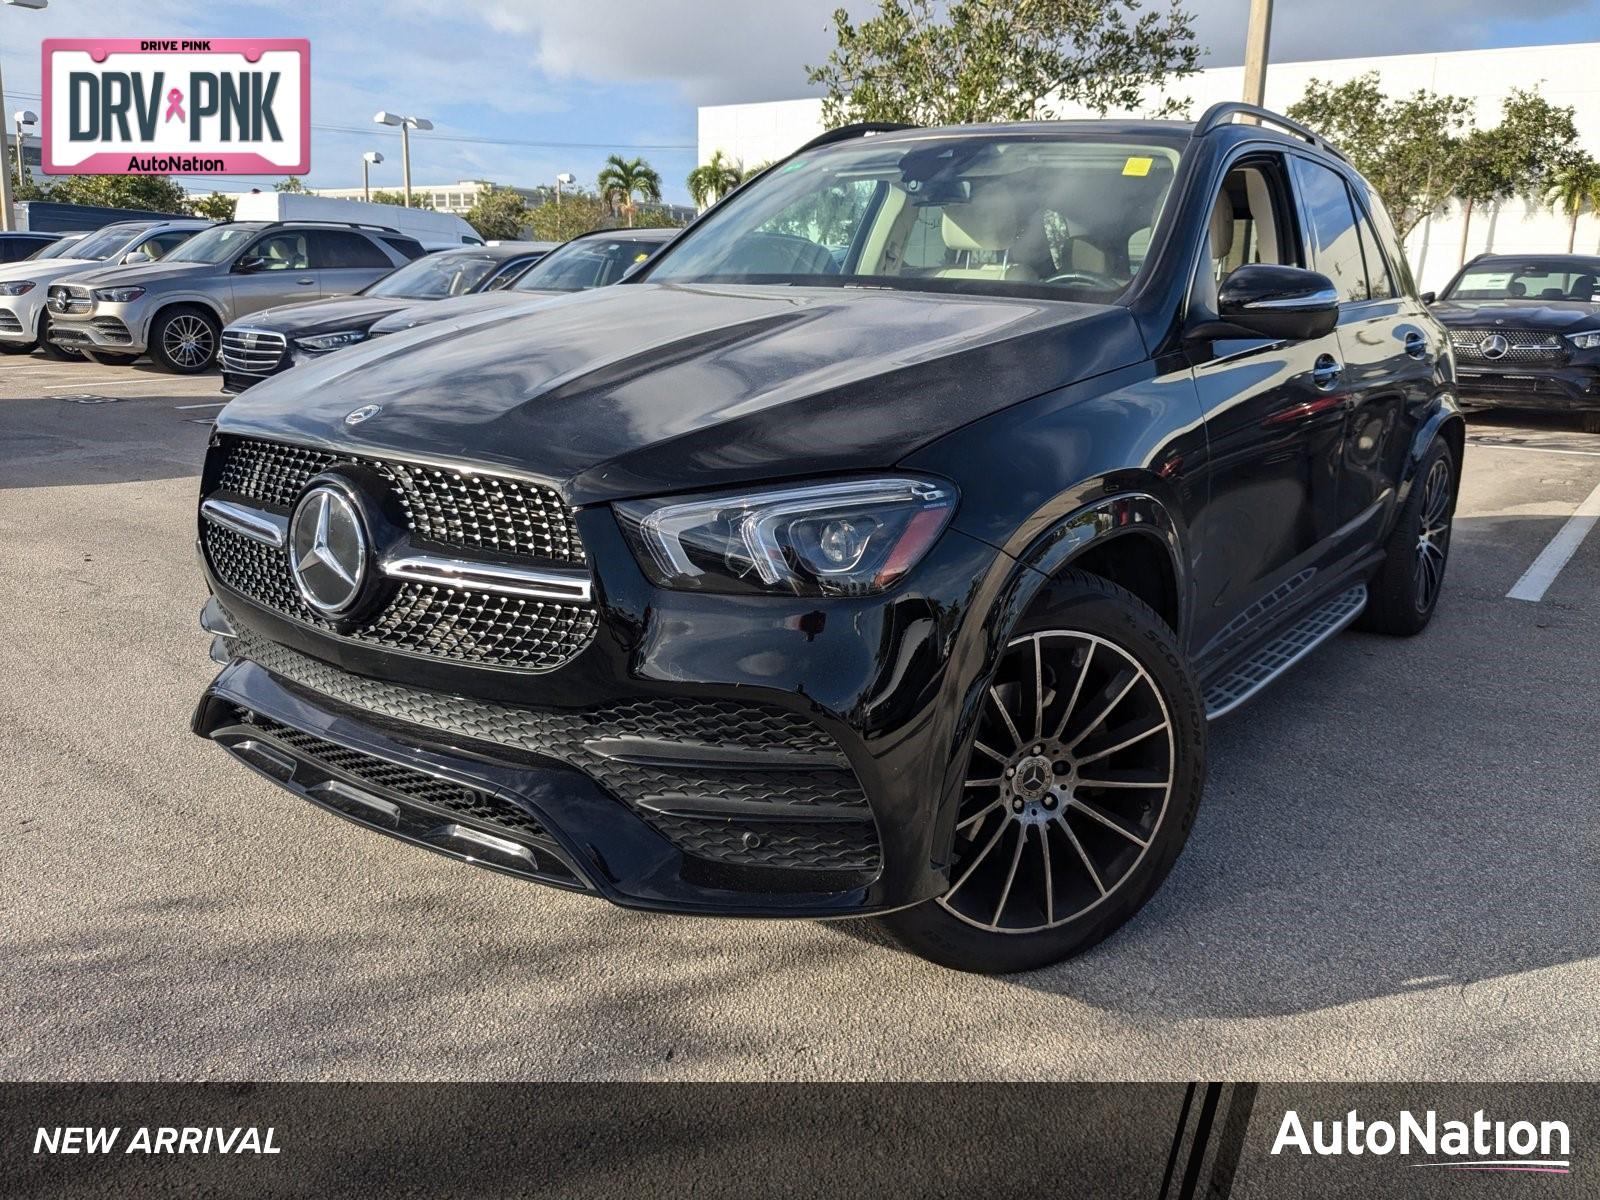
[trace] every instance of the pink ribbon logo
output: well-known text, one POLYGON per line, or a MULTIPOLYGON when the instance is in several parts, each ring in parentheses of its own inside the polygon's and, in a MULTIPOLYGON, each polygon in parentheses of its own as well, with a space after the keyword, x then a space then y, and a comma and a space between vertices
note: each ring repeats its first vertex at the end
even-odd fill
POLYGON ((169 122, 176 117, 179 121, 187 120, 182 106, 183 94, 180 89, 173 88, 168 94, 169 105, 167 109, 164 121, 169 122))

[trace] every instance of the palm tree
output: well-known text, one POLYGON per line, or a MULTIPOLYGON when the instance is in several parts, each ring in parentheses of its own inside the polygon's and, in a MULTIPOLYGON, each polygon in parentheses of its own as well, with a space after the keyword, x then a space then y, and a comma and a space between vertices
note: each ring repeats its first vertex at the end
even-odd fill
POLYGON ((702 209, 719 200, 738 186, 745 176, 742 164, 725 158, 722 151, 718 150, 713 152, 708 162, 693 169, 687 177, 688 187, 697 207, 702 209))
POLYGON ((1569 232, 1567 253, 1573 253, 1579 216, 1586 208, 1600 213, 1600 162, 1586 154, 1579 153, 1553 171, 1546 198, 1551 205, 1569 216, 1569 232))
POLYGON ((659 174, 641 158, 625 160, 619 155, 611 155, 598 177, 598 188, 603 198, 614 210, 626 213, 628 226, 633 227, 635 209, 634 198, 657 203, 661 201, 661 184, 659 174))

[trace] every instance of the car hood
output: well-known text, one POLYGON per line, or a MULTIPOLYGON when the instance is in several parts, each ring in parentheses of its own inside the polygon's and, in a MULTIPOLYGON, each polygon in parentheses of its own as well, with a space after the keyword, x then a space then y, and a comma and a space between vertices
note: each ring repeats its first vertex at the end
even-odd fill
POLYGON ((1482 328, 1533 329, 1567 332, 1600 327, 1600 305, 1573 301, 1532 302, 1525 300, 1440 302, 1431 306, 1432 313, 1447 327, 1466 328, 1482 328))
POLYGON ((225 269, 217 264, 193 262, 159 262, 107 267, 75 277, 74 283, 101 286, 113 284, 124 286, 148 286, 190 275, 219 273, 225 269))
POLYGON ((488 292, 469 294, 428 303, 425 307, 416 307, 393 315, 377 323, 372 330, 375 335, 395 333, 415 328, 514 306, 516 302, 567 294, 560 292, 518 292, 499 290, 488 292))
POLYGON ((639 284, 600 289, 507 308, 370 342, 264 381, 234 400, 218 417, 219 432, 509 470, 554 486, 573 504, 828 472, 889 467, 920 445, 1013 403, 1146 357, 1135 324, 1124 308, 1048 300, 978 297, 866 288, 639 284), (356 425, 345 425, 345 415, 370 404, 380 411, 356 425))
POLYGON ((238 326, 279 332, 288 337, 348 330, 366 330, 377 320, 416 305, 428 305, 436 302, 414 298, 345 296, 281 305, 258 311, 237 321, 238 326))
POLYGON ((10 281, 30 279, 41 285, 58 280, 65 275, 92 270, 104 265, 94 260, 62 258, 37 261, 24 260, 0 265, 0 281, 10 281))

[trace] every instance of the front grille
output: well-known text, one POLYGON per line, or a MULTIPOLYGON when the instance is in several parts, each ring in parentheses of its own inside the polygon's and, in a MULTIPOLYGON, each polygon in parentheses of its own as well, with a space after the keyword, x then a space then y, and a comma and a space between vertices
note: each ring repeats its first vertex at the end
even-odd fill
POLYGON ((456 469, 382 460, 260 440, 225 438, 219 449, 222 459, 216 486, 285 510, 291 508, 312 477, 339 463, 362 464, 375 470, 391 482, 414 533, 459 548, 573 564, 587 562, 571 510, 554 489, 529 482, 456 469))
POLYGON ((1536 395, 1566 398, 1572 396, 1572 391, 1558 380, 1540 376, 1509 374, 1470 374, 1464 373, 1457 376, 1458 389, 1467 396, 1489 394, 1510 396, 1527 395, 1536 395))
POLYGON ((490 832, 508 835, 535 852, 538 873, 575 885, 581 882, 553 851, 558 845, 542 825, 521 807, 489 791, 480 790, 323 739, 256 713, 238 710, 239 722, 261 732, 302 760, 436 815, 467 821, 490 832))
POLYGON ((230 328, 224 330, 221 337, 221 358, 223 370, 232 373, 266 375, 278 371, 287 349, 286 337, 276 332, 230 328))
POLYGON ((373 646, 466 663, 540 671, 559 667, 583 649, 593 637, 597 619, 593 607, 408 582, 369 622, 341 636, 306 605, 291 582, 286 551, 243 536, 208 520, 201 531, 207 556, 219 579, 233 590, 262 605, 330 634, 373 646))
POLYGON ((1561 336, 1537 330, 1487 329, 1450 329, 1450 338, 1458 359, 1484 363, 1518 363, 1559 361, 1566 356, 1561 336), (1487 357, 1480 348, 1484 340, 1496 335, 1504 337, 1509 345, 1506 353, 1497 357, 1487 357))
POLYGON ((48 305, 51 311, 61 313, 85 313, 93 308, 93 299, 87 287, 63 285, 51 285, 47 291, 48 305))
POLYGON ((801 714, 762 703, 666 698, 622 701, 582 710, 527 708, 409 687, 352 674, 254 634, 242 628, 235 652, 285 681, 334 702, 391 720, 554 759, 581 770, 690 856, 718 864, 797 870, 875 872, 881 862, 876 827, 860 783, 830 735, 801 714), (783 752, 795 760, 780 768, 728 762, 727 754, 740 751, 783 752), (674 749, 671 762, 627 746, 628 738, 674 749), (707 811, 718 804, 730 811, 718 816, 707 811))
POLYGON ((7 309, 0 308, 0 333, 22 333, 22 327, 19 319, 15 313, 7 309))

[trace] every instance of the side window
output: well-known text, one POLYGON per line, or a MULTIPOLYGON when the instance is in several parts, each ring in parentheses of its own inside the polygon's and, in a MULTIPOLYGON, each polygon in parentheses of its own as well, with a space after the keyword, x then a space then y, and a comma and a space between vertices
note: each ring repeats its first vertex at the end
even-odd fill
POLYGON ((414 239, 396 236, 384 236, 380 239, 392 249, 408 260, 414 260, 423 256, 425 251, 422 245, 414 239))
POLYGON ((1370 297, 1360 234, 1348 189, 1341 175, 1319 164, 1296 156, 1292 164, 1313 238, 1316 269, 1331 279, 1344 302, 1363 301, 1370 297))
POLYGON ((310 233, 312 265, 317 269, 347 269, 351 268, 386 269, 392 265, 386 255, 368 239, 353 231, 339 230, 321 230, 310 233))
POLYGON ((1379 250, 1375 233, 1365 217, 1361 216, 1358 221, 1358 227, 1366 269, 1369 299, 1391 299, 1395 293, 1384 258, 1379 250))
POLYGON ((1245 264, 1301 265, 1303 257, 1294 224, 1282 159, 1276 157, 1252 158, 1229 169, 1209 211, 1208 232, 1205 253, 1194 281, 1191 303, 1204 310, 1215 311, 1217 286, 1232 271, 1245 264))
POLYGON ((305 270, 310 269, 306 235, 302 233, 278 233, 261 238, 245 253, 244 258, 259 258, 264 260, 263 270, 305 270))
POLYGON ((1360 190, 1371 225, 1377 236, 1379 246, 1385 252, 1393 278, 1394 292, 1415 296, 1417 291, 1403 245, 1381 200, 1369 187, 1364 186, 1360 190))
POLYGON ((163 258, 174 249, 185 242, 192 235, 191 231, 173 231, 154 235, 143 244, 142 248, 153 257, 157 259, 163 258))

